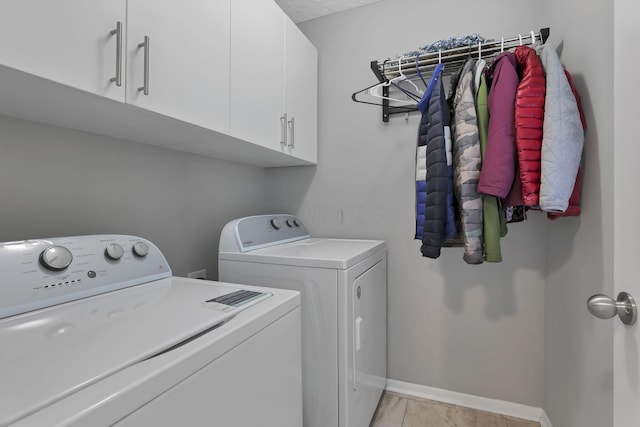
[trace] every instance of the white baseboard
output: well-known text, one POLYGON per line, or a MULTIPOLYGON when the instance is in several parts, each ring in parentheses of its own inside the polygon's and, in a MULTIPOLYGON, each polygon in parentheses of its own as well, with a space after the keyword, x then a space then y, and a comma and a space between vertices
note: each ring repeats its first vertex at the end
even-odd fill
POLYGON ((430 400, 457 405, 523 419, 540 422, 541 427, 552 427, 551 423, 546 413, 542 408, 534 407, 512 402, 488 398, 431 387, 388 379, 386 389, 388 391, 430 400))
POLYGON ((543 409, 542 412, 542 416, 540 420, 541 427, 552 427, 551 421, 549 419, 545 411, 543 409))

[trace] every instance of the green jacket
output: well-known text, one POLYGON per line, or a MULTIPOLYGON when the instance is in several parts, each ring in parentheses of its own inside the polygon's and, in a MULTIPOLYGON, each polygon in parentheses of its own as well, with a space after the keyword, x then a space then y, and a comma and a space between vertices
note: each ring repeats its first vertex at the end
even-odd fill
MULTIPOLYGON (((500 242, 500 238, 505 236, 507 232, 505 215, 500 206, 500 202, 497 197, 485 195, 483 197, 483 213, 484 259, 488 262, 502 262, 500 242)), ((488 90, 483 70, 477 70, 481 73, 480 82, 476 96, 476 106, 479 136, 482 157, 484 158, 487 142, 489 115, 487 100, 488 96, 488 90)))

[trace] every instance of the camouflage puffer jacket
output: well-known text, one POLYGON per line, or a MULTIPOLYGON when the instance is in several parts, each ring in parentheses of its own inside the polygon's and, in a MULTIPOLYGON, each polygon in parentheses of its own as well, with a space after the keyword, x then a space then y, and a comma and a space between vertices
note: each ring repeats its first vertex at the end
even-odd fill
POLYGON ((453 134, 453 168, 454 190, 459 206, 465 249, 463 259, 470 264, 479 264, 483 262, 483 200, 477 189, 481 168, 481 151, 475 104, 475 97, 473 88, 474 78, 473 72, 475 63, 474 59, 469 59, 462 68, 452 104, 454 129, 453 134))

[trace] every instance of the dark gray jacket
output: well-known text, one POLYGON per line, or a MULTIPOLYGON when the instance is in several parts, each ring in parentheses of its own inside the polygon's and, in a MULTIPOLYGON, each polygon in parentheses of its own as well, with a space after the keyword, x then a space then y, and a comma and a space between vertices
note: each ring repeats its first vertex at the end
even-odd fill
POLYGON ((447 218, 447 196, 449 188, 449 177, 445 141, 445 126, 449 126, 450 121, 448 105, 442 79, 439 79, 430 97, 428 109, 422 117, 420 125, 420 134, 426 136, 426 165, 427 169, 426 184, 425 218, 423 228, 421 251, 424 257, 435 258, 439 257, 444 239, 445 226, 447 218))

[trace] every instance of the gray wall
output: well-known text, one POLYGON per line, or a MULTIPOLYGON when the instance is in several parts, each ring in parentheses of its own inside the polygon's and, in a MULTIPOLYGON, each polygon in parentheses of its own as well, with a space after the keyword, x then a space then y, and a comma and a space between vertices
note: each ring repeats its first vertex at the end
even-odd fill
POLYGON ((190 271, 206 268, 209 277, 217 277, 217 250, 219 234, 226 221, 238 216, 262 213, 266 202, 265 170, 211 159, 151 146, 7 118, 0 116, 0 241, 82 234, 113 233, 135 234, 150 239, 162 249, 176 275, 185 275, 190 271))
POLYGON ((613 42, 613 2, 584 2, 577 0, 545 0, 545 20, 552 29, 551 43, 559 48, 563 62, 572 73, 581 96, 587 121, 584 161, 583 211, 581 218, 560 220, 549 225, 547 236, 547 274, 545 296, 545 380, 544 407, 555 427, 601 427, 613 425, 613 346, 612 321, 601 321, 588 313, 585 303, 589 296, 598 293, 613 294, 613 190, 614 186, 613 145, 613 87, 612 80, 613 42))
POLYGON ((446 249, 437 261, 420 257, 418 242, 414 240, 414 184, 415 144, 419 116, 393 117, 389 124, 382 124, 380 108, 353 103, 349 94, 376 82, 368 66, 371 60, 387 58, 440 38, 476 32, 490 37, 513 36, 545 25, 539 3, 517 0, 426 2, 419 0, 395 0, 382 2, 304 23, 301 27, 319 50, 319 167, 270 171, 274 209, 301 214, 312 233, 317 235, 378 238, 386 239, 389 245, 388 334, 389 377, 393 379, 541 407, 543 400, 543 352, 546 221, 541 215, 532 214, 529 222, 511 226, 503 245, 504 263, 496 265, 468 266, 463 261, 461 248, 446 249))

